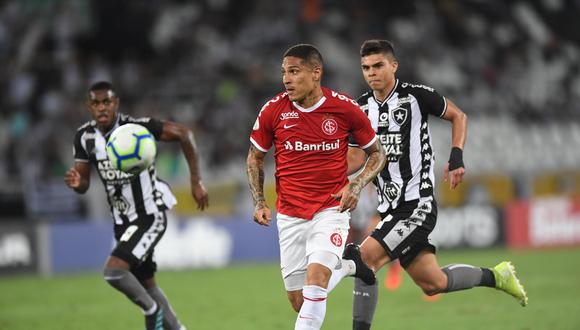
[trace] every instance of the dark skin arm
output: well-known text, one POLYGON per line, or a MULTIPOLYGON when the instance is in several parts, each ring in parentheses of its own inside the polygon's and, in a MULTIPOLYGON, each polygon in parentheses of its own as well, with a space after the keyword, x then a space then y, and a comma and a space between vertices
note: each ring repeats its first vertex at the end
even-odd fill
POLYGON ((362 172, 347 185, 341 189, 338 193, 332 195, 335 199, 340 199, 340 204, 339 211, 342 212, 348 210, 354 210, 357 206, 360 194, 363 188, 377 176, 386 164, 386 157, 385 152, 378 139, 375 143, 365 149, 364 150, 368 158, 365 166, 362 172))
POLYGON ((65 174, 64 180, 66 185, 71 188, 76 192, 80 194, 84 194, 88 190, 90 186, 90 178, 91 168, 89 162, 75 162, 74 166, 68 170, 65 174))
POLYGON ((198 210, 203 210, 210 205, 209 204, 208 194, 202 182, 198 164, 198 158, 199 158, 193 132, 185 126, 171 121, 163 121, 163 129, 160 138, 161 141, 179 141, 190 171, 190 179, 192 195, 196 202, 198 210))
POLYGON ((254 210, 253 217, 255 222, 264 226, 269 226, 271 219, 271 211, 266 202, 263 189, 264 183, 264 160, 266 153, 259 150, 253 145, 251 145, 248 153, 247 162, 247 172, 249 187, 252 195, 254 206, 254 210))
MULTIPOLYGON (((447 99, 447 110, 442 118, 452 123, 452 147, 457 147, 463 150, 466 138, 467 128, 467 115, 460 110, 451 100, 447 99)), ((451 171, 449 171, 449 164, 447 163, 444 169, 444 180, 449 182, 450 189, 454 189, 462 182, 465 171, 464 166, 451 171)))

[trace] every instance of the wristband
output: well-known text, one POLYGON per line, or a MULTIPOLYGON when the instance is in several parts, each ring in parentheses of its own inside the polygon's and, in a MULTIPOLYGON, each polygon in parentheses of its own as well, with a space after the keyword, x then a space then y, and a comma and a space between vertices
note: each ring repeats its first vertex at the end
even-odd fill
POLYGON ((463 158, 463 150, 457 147, 453 147, 451 151, 451 152, 449 160, 449 171, 451 171, 461 167, 464 167, 463 158))

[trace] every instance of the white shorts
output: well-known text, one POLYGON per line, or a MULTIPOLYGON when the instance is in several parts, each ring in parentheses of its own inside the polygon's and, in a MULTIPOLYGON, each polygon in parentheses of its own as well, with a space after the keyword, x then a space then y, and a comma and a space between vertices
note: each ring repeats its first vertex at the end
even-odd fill
POLYGON ((332 207, 319 212, 315 214, 312 220, 307 220, 278 213, 277 218, 277 224, 279 237, 281 260, 281 272, 284 280, 286 291, 292 291, 301 290, 304 285, 306 277, 306 270, 308 263, 308 256, 315 252, 322 251, 329 252, 337 256, 340 261, 348 235, 350 214, 349 212, 338 212, 338 207, 332 207))

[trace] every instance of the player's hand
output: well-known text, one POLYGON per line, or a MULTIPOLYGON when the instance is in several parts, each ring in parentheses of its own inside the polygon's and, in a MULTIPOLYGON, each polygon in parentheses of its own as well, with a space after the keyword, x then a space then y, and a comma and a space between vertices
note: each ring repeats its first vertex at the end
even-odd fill
POLYGON ((445 166, 444 171, 444 180, 445 182, 449 181, 449 186, 451 190, 454 190, 463 180, 463 176, 465 172, 465 168, 464 167, 460 167, 451 171, 449 171, 449 164, 448 162, 445 166))
POLYGON ((72 189, 76 189, 80 187, 81 181, 81 176, 79 172, 74 168, 70 168, 65 174, 64 180, 66 185, 72 189))
POLYGON ((263 226, 269 226, 271 219, 271 211, 267 205, 265 201, 261 201, 256 204, 254 211, 253 218, 255 222, 263 226))
POLYGON ((334 194, 331 194, 332 197, 340 201, 339 212, 350 211, 354 210, 357 206, 360 194, 361 189, 358 184, 354 183, 350 183, 342 187, 340 191, 334 194))
POLYGON ((202 211, 209 206, 209 199, 208 194, 202 182, 199 180, 193 181, 192 179, 191 186, 191 192, 193 197, 197 204, 197 209, 202 211))

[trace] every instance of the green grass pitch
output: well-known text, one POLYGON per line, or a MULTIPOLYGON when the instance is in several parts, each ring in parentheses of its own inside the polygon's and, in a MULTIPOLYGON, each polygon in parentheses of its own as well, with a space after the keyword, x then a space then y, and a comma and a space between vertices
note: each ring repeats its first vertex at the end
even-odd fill
MULTIPOLYGON (((580 330, 580 250, 509 251, 500 249, 484 251, 442 251, 439 255, 440 265, 457 262, 491 267, 503 259, 512 260, 529 295, 529 306, 522 309, 513 297, 492 289, 481 288, 445 295, 436 302, 423 301, 421 292, 405 274, 402 287, 393 293, 381 287, 374 329, 412 329, 527 330, 580 330)), ((287 301, 277 264, 262 265, 240 265, 220 270, 197 270, 178 272, 160 272, 157 276, 158 282, 169 297, 179 317, 189 329, 224 329, 247 330, 293 329, 295 315, 287 301)), ((140 311, 123 296, 108 286, 98 273, 41 278, 32 276, 0 278, 0 330, 84 329, 143 329, 143 317, 140 311)), ((350 330, 352 279, 346 278, 331 294, 328 301, 326 320, 323 329, 350 330)), ((382 284, 383 270, 379 275, 382 284)))

